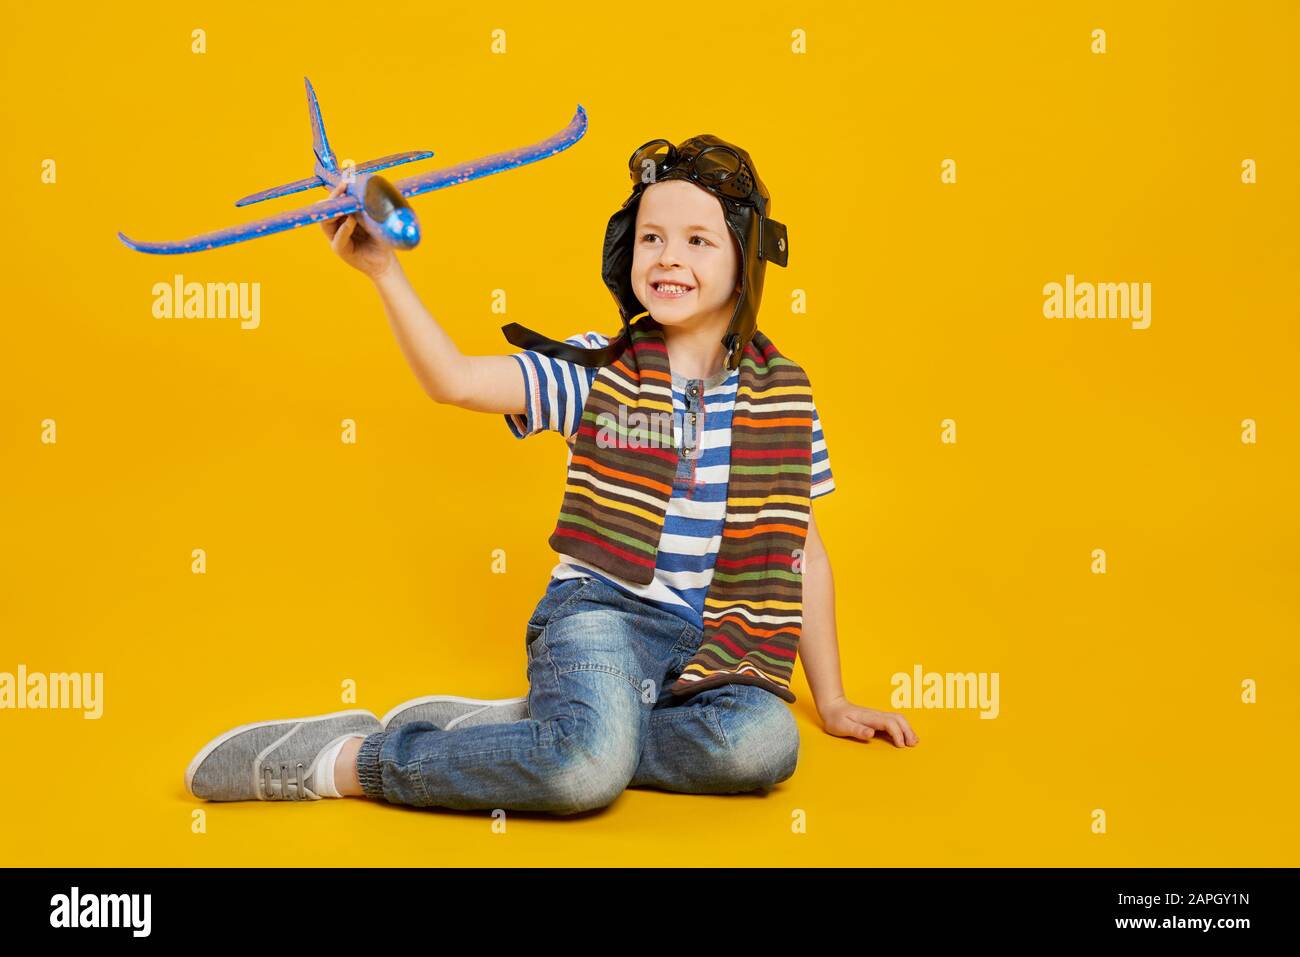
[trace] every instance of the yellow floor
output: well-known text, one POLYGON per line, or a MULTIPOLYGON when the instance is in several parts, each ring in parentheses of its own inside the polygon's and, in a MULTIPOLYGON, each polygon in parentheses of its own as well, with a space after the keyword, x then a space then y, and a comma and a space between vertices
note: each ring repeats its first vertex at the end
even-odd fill
POLYGON ((801 676, 796 688, 802 748, 796 775, 766 796, 695 796, 631 789, 604 810, 564 820, 528 813, 507 813, 503 834, 487 813, 403 808, 358 799, 288 804, 204 804, 183 793, 182 774, 193 753, 215 733, 244 722, 346 708, 332 689, 346 679, 357 681, 360 705, 379 713, 413 695, 450 692, 492 697, 523 693, 522 627, 505 623, 507 606, 521 622, 532 606, 510 592, 523 587, 514 573, 482 585, 482 616, 467 588, 450 598, 444 631, 418 627, 412 573, 391 587, 401 600, 356 608, 341 573, 311 584, 302 571, 177 580, 174 585, 107 565, 133 593, 42 594, 43 640, 25 656, 29 668, 74 663, 105 673, 104 716, 94 721, 69 711, 0 712, 11 773, 0 797, 5 865, 483 865, 708 863, 818 865, 1280 865, 1294 863, 1298 832, 1293 813, 1295 705, 1281 646, 1248 639, 1262 624, 1249 616, 1234 626, 1203 607, 1199 622, 1132 615, 1104 630, 1105 605, 1053 629, 1046 610, 994 605, 1004 587, 991 582, 984 606, 968 592, 906 611, 894 600, 866 600, 841 585, 841 615, 872 624, 844 634, 849 694, 858 703, 888 707, 890 667, 986 663, 1000 674, 1000 714, 990 721, 969 710, 905 711, 923 741, 909 750, 833 737, 821 731, 801 676), (715 861, 672 856, 718 829, 745 836, 715 861), (1261 677, 1261 703, 1240 704, 1233 679, 1247 672, 1261 677), (1175 636, 1188 653, 1170 659, 1142 648, 1162 635, 1175 636), (168 594, 186 593, 194 608, 156 612, 168 594), (1106 834, 1092 833, 1094 809, 1105 810, 1106 834), (206 833, 194 832, 194 810, 204 811, 206 833))

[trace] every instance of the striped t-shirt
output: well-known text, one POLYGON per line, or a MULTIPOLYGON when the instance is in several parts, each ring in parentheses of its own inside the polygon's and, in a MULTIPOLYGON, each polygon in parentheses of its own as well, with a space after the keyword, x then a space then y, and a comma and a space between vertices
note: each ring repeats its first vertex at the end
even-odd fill
MULTIPOLYGON (((704 601, 710 585, 724 527, 730 460, 731 422, 741 370, 722 370, 709 379, 690 379, 672 372, 673 423, 675 436, 680 440, 685 416, 696 425, 695 454, 680 457, 657 552, 654 579, 645 585, 625 581, 561 553, 551 578, 594 577, 679 616, 702 630, 704 601)), ((557 431, 567 439, 569 463, 590 386, 599 370, 529 350, 512 354, 521 368, 527 401, 524 415, 505 414, 510 433, 521 439, 542 431, 557 431)), ((835 490, 822 428, 814 403, 811 443, 811 499, 835 490)), ((587 349, 608 345, 609 338, 591 330, 564 341, 587 349)))

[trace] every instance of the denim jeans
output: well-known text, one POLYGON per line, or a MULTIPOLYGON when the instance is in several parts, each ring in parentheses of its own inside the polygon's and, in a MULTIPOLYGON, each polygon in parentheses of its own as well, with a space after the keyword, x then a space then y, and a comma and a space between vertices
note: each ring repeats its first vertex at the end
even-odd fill
POLYGON ((397 804, 468 809, 502 808, 568 814, 607 806, 628 786, 689 793, 731 793, 764 790, 794 774, 800 741, 794 717, 784 700, 756 685, 728 684, 678 699, 665 692, 697 649, 703 634, 694 626, 598 579, 552 579, 526 627, 530 716, 524 720, 443 730, 424 720, 366 736, 358 753, 357 769, 365 795, 397 804))

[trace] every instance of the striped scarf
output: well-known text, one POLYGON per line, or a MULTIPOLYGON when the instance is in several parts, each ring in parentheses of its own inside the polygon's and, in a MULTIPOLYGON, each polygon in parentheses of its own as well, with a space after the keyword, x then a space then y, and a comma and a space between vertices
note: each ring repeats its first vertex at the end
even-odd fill
MULTIPOLYGON (((797 364, 781 355, 764 333, 756 330, 742 357, 732 424, 729 479, 723 536, 704 605, 702 642, 669 691, 680 698, 727 683, 757 684, 791 703, 796 700, 789 687, 802 625, 802 553, 810 515, 812 399, 808 378, 797 364)), ((558 522, 548 542, 553 549, 631 583, 648 584, 654 579, 657 552, 680 455, 672 434, 672 379, 662 326, 645 313, 630 326, 630 344, 612 364, 602 367, 593 380, 576 437, 558 522)))

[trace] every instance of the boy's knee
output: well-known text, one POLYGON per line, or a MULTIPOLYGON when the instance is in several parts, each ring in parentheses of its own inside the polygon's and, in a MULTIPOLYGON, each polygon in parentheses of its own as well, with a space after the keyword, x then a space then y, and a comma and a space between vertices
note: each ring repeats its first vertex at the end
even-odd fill
POLYGON ((593 733, 572 733, 556 739, 556 760, 554 770, 545 784, 551 809, 554 813, 572 814, 608 806, 624 791, 635 773, 639 757, 634 747, 635 735, 615 735, 601 732, 608 729, 598 729, 593 733))
POLYGON ((727 729, 732 764, 731 773, 739 789, 748 790, 766 789, 791 777, 796 769, 800 742, 796 719, 784 700, 756 686, 738 685, 730 703, 744 716, 741 720, 731 722, 727 729))
POLYGON ((797 765, 800 742, 797 726, 794 716, 787 707, 782 706, 781 710, 786 718, 778 723, 779 730, 774 733, 770 754, 774 770, 773 784, 786 780, 793 775, 797 765))

